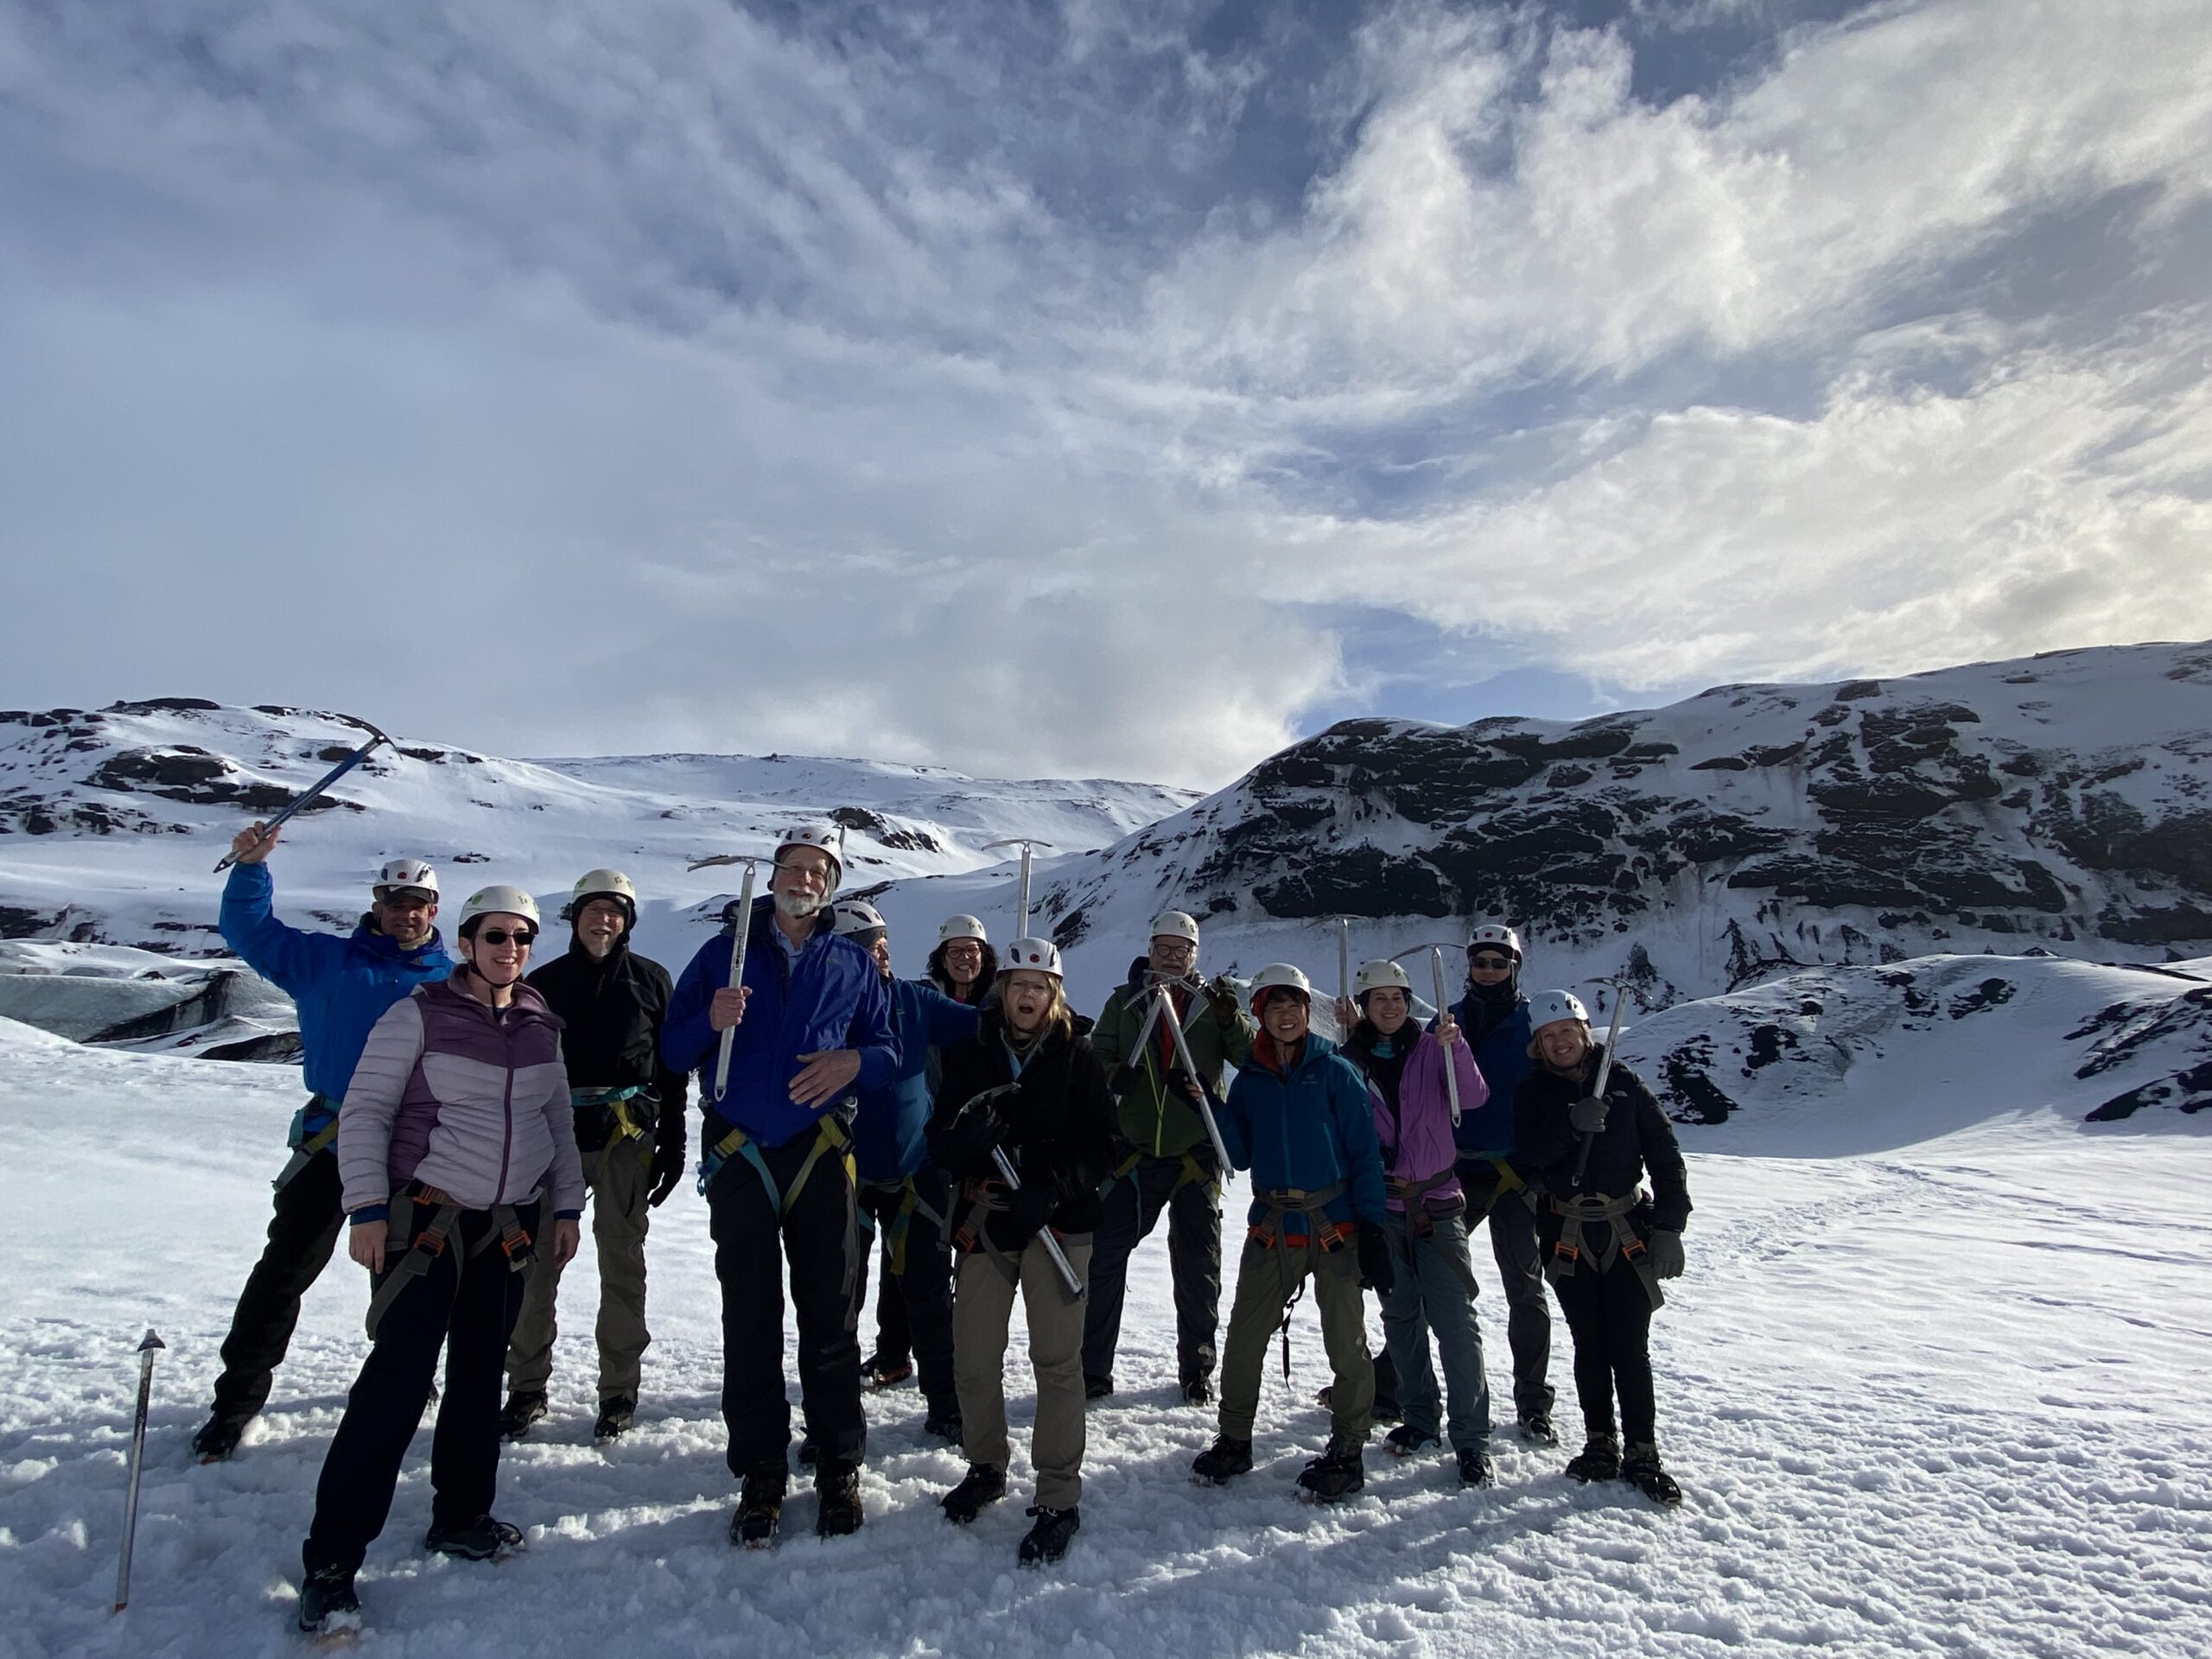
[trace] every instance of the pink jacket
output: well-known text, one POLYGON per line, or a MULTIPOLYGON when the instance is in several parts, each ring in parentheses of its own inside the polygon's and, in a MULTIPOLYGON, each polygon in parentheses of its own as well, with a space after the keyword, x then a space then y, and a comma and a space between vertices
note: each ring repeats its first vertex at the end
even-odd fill
MULTIPOLYGON (((1433 1033, 1421 1033, 1407 1058, 1400 1080, 1398 1110, 1394 1115, 1378 1085, 1370 1078, 1367 1085, 1378 1139, 1383 1149, 1389 1211, 1402 1214, 1406 1208, 1402 1191, 1440 1175, 1446 1178, 1423 1193, 1423 1204, 1431 1210, 1444 1211, 1464 1202, 1464 1192, 1454 1172, 1458 1156, 1445 1073, 1443 1047, 1433 1033)), ((1452 1056, 1463 1115, 1474 1111, 1488 1099, 1489 1090, 1464 1039, 1452 1044, 1452 1056)), ((1349 1046, 1343 1052, 1365 1070, 1363 1054, 1349 1046)))

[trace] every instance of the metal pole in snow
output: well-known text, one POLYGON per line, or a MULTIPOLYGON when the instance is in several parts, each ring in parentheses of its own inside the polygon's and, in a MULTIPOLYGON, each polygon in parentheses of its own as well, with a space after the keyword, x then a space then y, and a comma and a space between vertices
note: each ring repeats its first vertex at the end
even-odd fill
POLYGON ((167 1345, 150 1327, 139 1345, 140 1372, 130 1455, 125 1509, 115 1600, 111 1612, 118 1615, 127 1608, 144 1446, 155 1356, 167 1345))

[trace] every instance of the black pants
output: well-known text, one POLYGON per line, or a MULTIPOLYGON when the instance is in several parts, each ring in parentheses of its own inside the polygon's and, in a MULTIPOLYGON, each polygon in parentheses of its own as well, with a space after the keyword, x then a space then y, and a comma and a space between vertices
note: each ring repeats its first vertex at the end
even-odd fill
MULTIPOLYGON (((1182 1158, 1143 1158, 1129 1176, 1114 1181, 1094 1236, 1083 1350, 1083 1370, 1086 1379, 1111 1380, 1122 1316, 1128 1259, 1140 1242, 1152 1232, 1164 1207, 1169 1217, 1169 1256, 1176 1312, 1179 1373, 1183 1383, 1210 1377, 1215 1370, 1222 1274, 1220 1200, 1217 1179, 1192 1180, 1182 1158)), ((1195 1154, 1203 1167, 1211 1166, 1211 1154, 1195 1154)))
MULTIPOLYGON (((403 1461, 428 1401, 442 1348, 447 1363, 431 1456, 432 1522, 461 1528, 491 1512, 500 1446, 498 1422, 506 1348, 522 1303, 526 1274, 512 1269, 489 1210, 463 1211, 440 1255, 386 1309, 325 1459, 317 1487, 315 1517, 302 1554, 308 1573, 331 1566, 354 1571, 386 1522, 403 1461)), ((522 1228, 537 1241, 539 1204, 515 1207, 522 1228)), ((435 1212, 416 1205, 412 1232, 418 1235, 435 1212)), ((397 1241, 387 1241, 387 1270, 401 1259, 397 1241)))
POLYGON ((1487 1217, 1491 1244, 1508 1304, 1507 1337, 1512 1358, 1516 1414, 1551 1414, 1556 1395, 1548 1380, 1552 1321, 1542 1271, 1542 1254, 1537 1234, 1537 1211, 1535 1196, 1525 1187, 1498 1194, 1495 1166, 1484 1160, 1462 1162, 1459 1168, 1470 1202, 1470 1231, 1479 1216, 1487 1217))
POLYGON ((225 1366, 214 1387, 213 1416, 241 1424, 262 1409, 271 1389, 273 1369, 283 1360, 297 1321, 303 1296, 329 1262, 342 1224, 341 1185, 335 1151, 326 1147, 276 1193, 264 1252, 251 1273, 236 1307, 231 1330, 219 1351, 225 1366))
MULTIPOLYGON (((876 1300, 876 1355, 892 1360, 912 1355, 918 1370, 920 1388, 931 1414, 957 1414, 958 1408, 953 1370, 952 1273, 949 1243, 942 1228, 918 1208, 908 1215, 899 1250, 904 1270, 894 1274, 890 1268, 905 1192, 903 1183, 861 1185, 857 1203, 875 1222, 876 1250, 872 1252, 862 1239, 854 1298, 855 1318, 866 1300, 871 1254, 880 1254, 882 1265, 876 1300)), ((918 1198, 940 1217, 948 1215, 950 1185, 939 1171, 924 1170, 914 1177, 918 1198)))
POLYGON ((1625 1444, 1656 1444, 1656 1404, 1648 1343, 1652 1309, 1644 1282, 1624 1257, 1617 1258, 1611 1268, 1601 1273, 1586 1253, 1581 1266, 1556 1283, 1555 1289, 1575 1346, 1574 1375, 1586 1436, 1614 1433, 1614 1395, 1618 1393, 1625 1444))
MULTIPOLYGON (((734 1475, 785 1469, 791 1426, 783 1368, 783 1263, 787 1261, 798 1336, 798 1370, 806 1431, 819 1448, 822 1470, 859 1464, 866 1447, 854 1294, 861 1262, 854 1186, 842 1158, 825 1152, 781 1217, 749 1158, 733 1154, 718 1172, 708 1194, 721 1303, 724 1354, 723 1413, 728 1433, 728 1465, 734 1475)), ((761 1154, 780 1192, 788 1195, 816 1141, 811 1132, 761 1154)))

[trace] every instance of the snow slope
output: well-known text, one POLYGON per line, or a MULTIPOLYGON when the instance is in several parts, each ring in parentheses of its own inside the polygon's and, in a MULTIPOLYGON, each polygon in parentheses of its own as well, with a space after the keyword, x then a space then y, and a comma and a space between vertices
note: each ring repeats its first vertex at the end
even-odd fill
MULTIPOLYGON (((1296 1324, 1294 1388, 1268 1370, 1254 1475, 1226 1491, 1192 1487, 1184 1472, 1213 1425, 1175 1400, 1171 1301, 1158 1237, 1137 1256, 1116 1400, 1092 1412, 1083 1533, 1059 1571, 1017 1572, 1018 1501, 957 1532, 933 1508, 962 1463, 920 1436, 921 1402, 910 1389, 873 1400, 863 1533, 823 1544, 799 1488, 776 1553, 737 1554, 724 1541, 734 1485, 721 1465, 715 1294, 702 1205, 687 1191, 655 1216, 645 1410, 635 1433, 606 1452, 590 1446, 589 1252, 569 1272, 551 1420, 503 1460, 500 1512, 529 1529, 528 1554, 493 1568, 425 1558, 428 1433, 416 1439, 390 1526, 364 1573, 368 1655, 1098 1655, 1564 1656, 2196 1654, 2212 1650, 2212 1333, 2202 1294, 2212 1264, 2212 1116, 2160 1108, 2085 1123, 2097 1104, 2181 1065, 2196 1039, 2164 1017, 2191 1009, 2205 964, 2164 976, 2034 960, 1904 964, 1932 1014, 1875 982, 1829 987, 1826 1009, 1861 1007, 1872 1024, 1841 1074, 1763 1066, 1723 1122, 1684 1126, 1695 1202, 1688 1271, 1656 1326, 1662 1440, 1688 1498, 1670 1516, 1616 1487, 1576 1489, 1556 1472, 1565 1456, 1503 1442, 1498 1490, 1462 1494, 1440 1459, 1393 1465, 1372 1451, 1365 1497, 1333 1510, 1297 1505, 1290 1478, 1326 1433, 1310 1393, 1325 1378, 1311 1309, 1296 1324), (1972 970, 2019 987, 1953 1020, 1972 970), (2132 1012, 2097 1036, 2069 1039, 2071 1021, 2125 1002, 2132 1012), (2075 1074, 2133 1033, 2141 1039, 2106 1071, 2075 1074)), ((0 1346, 13 1360, 0 1435, 0 1656, 289 1654, 298 1552, 321 1453, 360 1356, 364 1283, 342 1261, 313 1292, 271 1406, 235 1462, 201 1470, 188 1457, 232 1300, 258 1244, 296 1073, 86 1048, 0 1020, 0 1147, 12 1201, 0 1209, 0 1346), (131 1611, 109 1619, 136 1341, 151 1324, 170 1344, 158 1376, 131 1611)), ((1694 1037, 1749 1040, 1765 1006, 1738 998, 1654 1016, 1628 1050, 1660 1058, 1694 1037)), ((1019 1446, 1028 1401, 1018 1325, 1010 1385, 1019 1446)), ((1491 1326, 1493 1386, 1508 1379, 1502 1333, 1491 1326)))

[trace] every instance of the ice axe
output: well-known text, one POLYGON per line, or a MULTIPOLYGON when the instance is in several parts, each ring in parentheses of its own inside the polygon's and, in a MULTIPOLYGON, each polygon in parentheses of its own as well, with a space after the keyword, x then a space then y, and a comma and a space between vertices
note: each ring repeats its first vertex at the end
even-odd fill
POLYGON ((1132 1058, 1147 1054, 1148 1041, 1156 1026, 1163 1020, 1170 1031, 1178 1064, 1198 1087, 1198 1110, 1225 1179, 1232 1166, 1207 1096, 1204 1082, 1190 1051, 1181 1022, 1175 1014, 1169 985, 1160 982, 1151 988, 1152 1006, 1128 1051, 1132 1058))
POLYGON ((1029 938, 1028 927, 1033 857, 1033 848, 1052 849, 1052 844, 1025 837, 1013 837, 985 843, 983 851, 1017 846, 1021 849, 1018 894, 1016 938, 1029 938))
POLYGON ((166 1346, 155 1330, 149 1328, 138 1347, 140 1370, 130 1452, 124 1516, 116 1594, 111 1613, 120 1614, 127 1608, 144 1446, 155 1357, 166 1346))
MULTIPOLYGON (((749 933, 759 855, 715 855, 688 865, 688 871, 740 862, 746 866, 733 929, 733 948, 728 986, 732 989, 741 989, 749 933)), ((732 1025, 721 1032, 715 1080, 715 1103, 719 1105, 726 1092, 736 1027, 732 1025)))
MULTIPOLYGON (((285 823, 323 795, 328 788, 366 759, 377 747, 391 743, 391 740, 372 726, 368 727, 372 734, 371 740, 349 753, 321 779, 262 826, 261 839, 264 841, 285 823)), ((214 866, 214 873, 221 874, 237 861, 238 854, 229 852, 214 866)))
MULTIPOLYGON (((1606 986, 1614 991, 1614 1006, 1603 1054, 1592 1092, 1594 1097, 1604 1101, 1627 1000, 1633 995, 1641 1001, 1641 993, 1627 980, 1616 977, 1587 979, 1585 983, 1606 986)), ((1596 1130, 1583 1134, 1571 1182, 1573 1187, 1580 1187, 1597 1134, 1596 1130)))
MULTIPOLYGON (((1461 1122, 1461 1101, 1452 1054, 1447 1046, 1443 1057, 1452 1124, 1456 1129, 1461 1122)), ((1440 1022, 1449 1015, 1446 1002, 1446 982, 1441 949, 1432 945, 1430 950, 1433 972, 1433 983, 1440 1022)))

